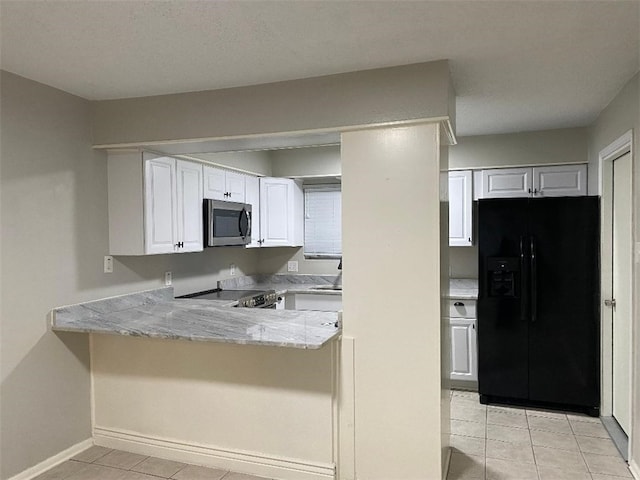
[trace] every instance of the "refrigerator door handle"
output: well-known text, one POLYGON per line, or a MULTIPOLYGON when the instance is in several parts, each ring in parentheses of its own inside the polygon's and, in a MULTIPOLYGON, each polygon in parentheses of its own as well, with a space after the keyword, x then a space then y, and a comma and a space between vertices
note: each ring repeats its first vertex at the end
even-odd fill
POLYGON ((524 244, 525 240, 524 236, 521 236, 519 244, 520 250, 520 292, 521 304, 520 308, 522 321, 527 321, 526 308, 526 293, 525 276, 524 274, 526 266, 525 264, 526 260, 525 257, 524 244))
POLYGON ((531 309, 531 321, 532 323, 536 321, 537 311, 537 266, 536 247, 533 235, 530 239, 530 261, 531 277, 530 281, 531 309))

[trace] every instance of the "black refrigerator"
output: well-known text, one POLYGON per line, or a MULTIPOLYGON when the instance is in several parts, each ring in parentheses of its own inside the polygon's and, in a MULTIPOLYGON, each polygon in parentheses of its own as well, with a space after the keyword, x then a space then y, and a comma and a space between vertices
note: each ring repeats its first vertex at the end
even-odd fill
POLYGON ((502 403, 546 407, 599 415, 600 393, 599 246, 599 197, 557 197, 543 198, 487 199, 478 201, 479 293, 477 306, 478 370, 478 384, 481 403, 502 403))

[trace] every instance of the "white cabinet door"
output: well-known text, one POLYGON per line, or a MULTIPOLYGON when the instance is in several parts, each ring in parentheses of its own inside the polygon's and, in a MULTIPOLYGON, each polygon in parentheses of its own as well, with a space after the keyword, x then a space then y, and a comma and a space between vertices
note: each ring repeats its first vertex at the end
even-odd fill
POLYGON ((321 294, 305 293, 303 294, 294 294, 294 303, 293 303, 295 310, 329 311, 337 311, 342 310, 342 295, 331 295, 321 294))
POLYGON ((472 171, 454 171, 449 173, 449 246, 468 246, 472 245, 472 207, 473 203, 472 196, 472 171))
POLYGON ((224 170, 208 166, 203 166, 203 190, 204 198, 220 200, 225 200, 228 198, 223 195, 227 192, 226 187, 226 178, 224 170))
POLYGON ((245 195, 245 203, 252 205, 251 230, 251 243, 245 247, 249 248, 253 248, 261 246, 260 217, 260 185, 259 178, 254 176, 245 176, 245 183, 246 190, 245 195))
POLYGON ((561 165, 563 166, 533 167, 533 197, 581 196, 587 195, 587 165, 561 165))
POLYGON ((203 175, 204 175, 203 188, 204 198, 220 200, 232 201, 241 203, 245 203, 245 176, 239 173, 233 172, 218 168, 208 166, 204 166, 203 175))
POLYGON ((480 198, 497 198, 528 197, 532 189, 532 168, 506 168, 504 169, 497 169, 483 170, 481 175, 482 181, 480 198))
POLYGON ((225 187, 227 195, 226 199, 234 202, 245 203, 245 175, 240 174, 235 172, 225 171, 225 187))
POLYGON ((263 247, 282 246, 301 246, 303 242, 303 195, 301 186, 293 180, 281 178, 263 177, 260 181, 260 235, 263 247))
POLYGON ((453 380, 477 381, 477 352, 476 323, 476 319, 450 318, 450 324, 451 346, 451 373, 450 378, 453 380))
POLYGON ((203 251, 203 194, 202 165, 191 162, 178 160, 176 166, 177 178, 176 193, 177 201, 176 205, 177 211, 177 243, 181 246, 175 251, 180 252, 203 251))
POLYGON ((176 215, 176 184, 176 160, 167 156, 145 161, 144 219, 145 225, 145 254, 171 253, 175 251, 176 226, 177 222, 176 215))

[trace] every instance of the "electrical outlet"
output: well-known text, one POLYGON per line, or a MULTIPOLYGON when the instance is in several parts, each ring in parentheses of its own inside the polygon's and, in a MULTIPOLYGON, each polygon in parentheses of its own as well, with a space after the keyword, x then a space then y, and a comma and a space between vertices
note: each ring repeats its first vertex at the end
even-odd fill
POLYGON ((113 273, 113 257, 109 255, 105 256, 104 257, 104 273, 113 273))
POLYGON ((298 261, 288 261, 288 272, 298 272, 298 261))
POLYGON ((164 280, 165 284, 165 286, 171 286, 172 284, 172 272, 168 271, 169 272, 165 272, 164 280))
POLYGON ((229 272, 231 276, 235 276, 236 274, 236 265, 234 264, 230 264, 229 268, 229 272))

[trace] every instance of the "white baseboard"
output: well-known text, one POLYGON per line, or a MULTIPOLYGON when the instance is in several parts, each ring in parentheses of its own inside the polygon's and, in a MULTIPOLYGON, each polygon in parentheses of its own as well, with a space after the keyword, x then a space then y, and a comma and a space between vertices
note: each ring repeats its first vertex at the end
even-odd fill
POLYGON ((177 461, 265 477, 286 480, 335 480, 335 465, 327 463, 318 463, 257 453, 189 443, 157 437, 153 437, 123 430, 94 427, 94 441, 96 445, 177 461))
POLYGON ((629 468, 631 472, 635 479, 636 480, 640 480, 640 466, 634 461, 636 460, 631 460, 629 463, 629 468))
POLYGON ((450 466, 451 458, 452 451, 450 447, 447 450, 446 456, 444 460, 443 471, 443 477, 442 475, 443 480, 445 480, 448 476, 450 466))
POLYGON ((62 463, 90 447, 94 444, 92 439, 87 439, 72 446, 63 451, 12 477, 8 480, 29 480, 62 463))

